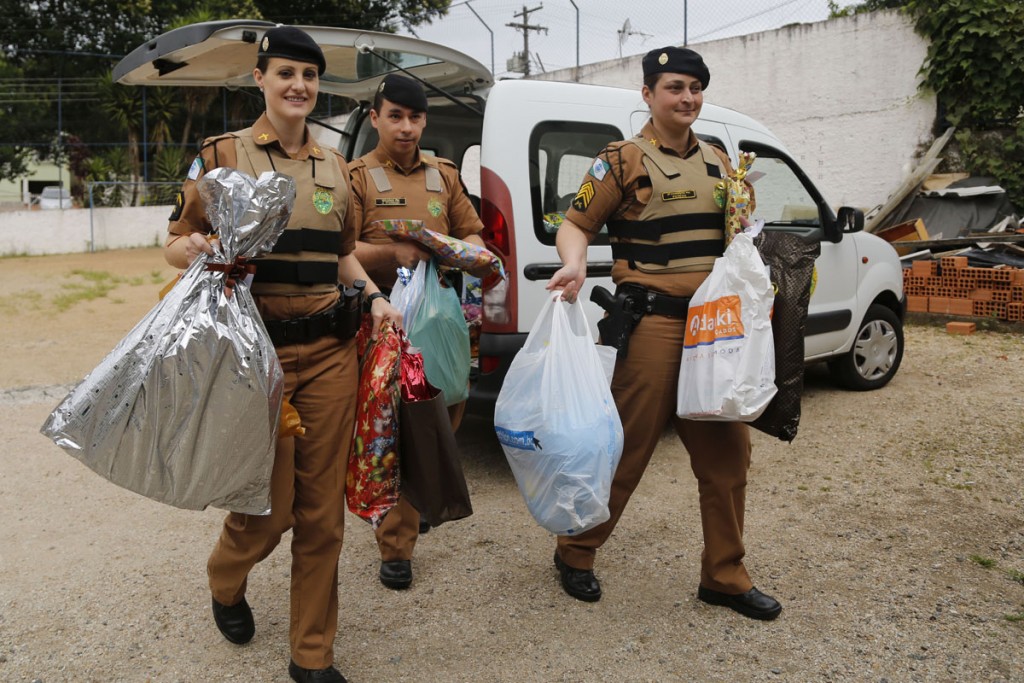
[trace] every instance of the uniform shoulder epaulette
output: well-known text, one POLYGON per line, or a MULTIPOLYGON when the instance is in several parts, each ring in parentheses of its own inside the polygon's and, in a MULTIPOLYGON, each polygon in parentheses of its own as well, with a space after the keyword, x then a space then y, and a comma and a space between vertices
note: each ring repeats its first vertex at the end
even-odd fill
POLYGON ((199 150, 203 150, 224 140, 233 140, 239 137, 233 133, 225 133, 220 135, 207 138, 205 138, 199 150))
MULTIPOLYGON (((617 141, 614 141, 607 144, 602 151, 603 152, 620 149, 632 142, 632 140, 621 140, 617 141)), ((637 136, 638 138, 641 136, 637 136)))
POLYGON ((438 157, 434 157, 439 165, 446 165, 456 169, 457 171, 458 167, 456 163, 448 159, 438 157))
POLYGON ((365 161, 361 158, 358 158, 351 161, 348 161, 347 164, 350 171, 354 169, 361 168, 365 167, 366 165, 365 161))

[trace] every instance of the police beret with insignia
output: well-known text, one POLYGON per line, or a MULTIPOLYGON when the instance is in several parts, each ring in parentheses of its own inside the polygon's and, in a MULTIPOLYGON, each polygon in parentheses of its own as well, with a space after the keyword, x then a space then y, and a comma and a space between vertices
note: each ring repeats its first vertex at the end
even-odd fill
POLYGON ((297 28, 290 26, 279 26, 267 31, 260 43, 258 57, 276 57, 314 64, 318 65, 318 75, 322 76, 326 68, 326 61, 322 50, 308 34, 297 28))
POLYGON ((407 107, 418 112, 426 112, 428 107, 426 94, 421 84, 413 79, 396 74, 388 74, 382 80, 377 89, 378 96, 382 97, 396 104, 407 107))
POLYGON ((710 73, 701 56, 691 49, 670 46, 654 50, 645 55, 642 61, 643 73, 644 77, 660 73, 677 73, 689 75, 698 79, 705 90, 708 86, 710 78, 710 73))

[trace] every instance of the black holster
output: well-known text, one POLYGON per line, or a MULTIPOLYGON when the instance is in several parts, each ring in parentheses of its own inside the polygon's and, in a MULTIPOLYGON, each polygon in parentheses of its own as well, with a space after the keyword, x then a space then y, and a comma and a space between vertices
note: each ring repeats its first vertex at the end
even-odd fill
POLYGON ((339 285, 341 297, 335 309, 335 334, 341 339, 346 340, 355 336, 361 326, 363 309, 363 292, 367 282, 360 280, 355 280, 352 287, 339 285))
POLYGON ((327 335, 332 334, 343 340, 348 340, 355 336, 360 326, 362 318, 362 293, 366 283, 358 279, 352 287, 339 287, 342 295, 332 308, 314 315, 286 320, 267 321, 263 322, 274 346, 308 343, 327 335))
POLYGON ((605 287, 595 286, 589 299, 605 310, 607 315, 597 323, 598 329, 602 343, 617 348, 617 358, 622 359, 627 358, 629 337, 643 316, 644 311, 634 296, 620 290, 614 297, 605 287))

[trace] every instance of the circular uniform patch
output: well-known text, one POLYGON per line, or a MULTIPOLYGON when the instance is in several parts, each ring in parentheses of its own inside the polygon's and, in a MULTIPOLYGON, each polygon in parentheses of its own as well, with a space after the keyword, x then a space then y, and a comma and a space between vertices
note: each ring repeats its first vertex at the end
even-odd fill
POLYGON ((431 215, 436 218, 442 213, 443 207, 440 201, 436 198, 432 198, 428 203, 427 208, 431 215))
POLYGON ((720 208, 725 208, 726 200, 726 191, 724 183, 718 183, 715 187, 713 193, 713 198, 716 205, 720 208))
POLYGON ((333 197, 329 191, 324 188, 319 187, 314 191, 312 199, 314 206, 319 213, 325 215, 329 213, 333 207, 333 197))

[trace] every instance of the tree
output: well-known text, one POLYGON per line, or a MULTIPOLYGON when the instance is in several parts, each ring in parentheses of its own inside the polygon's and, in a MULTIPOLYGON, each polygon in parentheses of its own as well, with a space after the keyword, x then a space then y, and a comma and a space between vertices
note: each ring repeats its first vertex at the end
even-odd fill
POLYGON ((301 3, 285 2, 278 0, 254 0, 260 11, 267 20, 285 24, 333 26, 382 31, 394 33, 400 26, 408 28, 431 22, 447 13, 452 0, 307 0, 301 3))
POLYGON ((898 9, 903 7, 907 4, 908 0, 871 0, 842 7, 834 0, 829 0, 828 5, 830 12, 829 18, 833 18, 842 17, 885 9, 898 9))
POLYGON ((917 32, 929 41, 926 59, 920 70, 924 87, 935 92, 944 120, 938 125, 951 124, 958 127, 955 136, 962 168, 948 168, 996 178, 1016 207, 1024 207, 1024 53, 1020 51, 1019 28, 1024 25, 1024 2, 999 0, 868 0, 842 9, 830 1, 832 16, 846 16, 877 9, 898 7, 912 19, 917 32))
POLYGON ((43 107, 25 85, 21 70, 8 64, 0 58, 0 131, 4 132, 0 145, 0 179, 15 180, 25 174, 28 163, 34 154, 32 148, 26 145, 30 137, 24 126, 25 121, 30 120, 22 117, 23 113, 39 116, 43 107))

